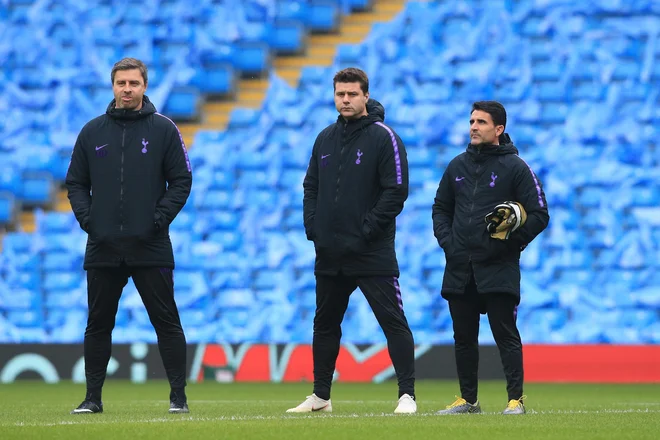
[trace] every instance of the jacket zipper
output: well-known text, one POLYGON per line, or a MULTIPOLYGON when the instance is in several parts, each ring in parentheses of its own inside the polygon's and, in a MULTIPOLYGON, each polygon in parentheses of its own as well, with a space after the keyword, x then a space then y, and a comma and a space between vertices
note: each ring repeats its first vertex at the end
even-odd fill
MULTIPOLYGON (((339 190, 339 186, 341 178, 342 165, 343 159, 343 155, 345 148, 345 139, 347 127, 347 122, 344 126, 342 133, 340 154, 339 159, 339 163, 337 173, 336 189, 334 203, 335 208, 338 202, 339 190)), ((333 234, 333 236, 336 240, 337 234, 336 229, 333 234)))
POLYGON ((344 127, 342 134, 342 143, 340 151, 338 170, 338 172, 336 184, 335 205, 338 201, 339 189, 339 182, 340 184, 342 165, 343 155, 345 147, 345 139, 347 124, 344 127))
MULTIPOLYGON (((475 199, 478 187, 479 169, 479 161, 477 161, 477 171, 475 174, 475 181, 473 193, 473 197, 471 202, 471 206, 470 215, 468 221, 468 225, 471 225, 473 210, 474 212, 475 199)), ((472 256, 470 252, 468 260, 470 266, 472 266, 472 256)), ((481 149, 477 147, 477 156, 480 156, 481 149)), ((465 285, 469 282, 469 273, 466 280, 465 285)), ((475 285, 477 285, 476 276, 475 277, 475 285)), ((474 269, 472 272, 474 273, 474 269)))
POLYGON ((124 186, 123 188, 124 180, 124 167, 123 169, 124 161, 125 135, 126 127, 124 123, 123 127, 122 134, 121 155, 120 176, 120 232, 123 232, 123 202, 124 186))

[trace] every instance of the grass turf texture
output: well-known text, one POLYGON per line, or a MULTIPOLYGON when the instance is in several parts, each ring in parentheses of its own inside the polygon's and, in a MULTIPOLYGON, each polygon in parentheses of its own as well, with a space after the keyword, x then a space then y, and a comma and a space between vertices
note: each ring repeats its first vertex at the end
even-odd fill
POLYGON ((480 401, 485 414, 471 415, 436 416, 435 412, 453 401, 458 388, 456 382, 417 381, 418 415, 394 415, 397 388, 394 383, 372 384, 336 383, 333 388, 333 414, 285 414, 285 410, 298 404, 311 392, 311 384, 229 384, 207 383, 190 385, 187 390, 191 412, 188 416, 167 414, 169 388, 165 382, 153 381, 146 384, 133 384, 109 379, 104 390, 104 414, 70 415, 69 411, 78 405, 84 396, 84 386, 68 383, 50 385, 39 382, 22 382, 0 386, 0 439, 63 439, 82 438, 105 439, 128 438, 153 439, 205 439, 209 438, 274 439, 298 439, 318 436, 329 439, 356 439, 445 438, 490 440, 518 438, 535 439, 657 439, 660 434, 660 385, 600 385, 528 384, 526 388, 528 414, 521 416, 504 416, 499 414, 507 404, 503 382, 480 382, 480 401))

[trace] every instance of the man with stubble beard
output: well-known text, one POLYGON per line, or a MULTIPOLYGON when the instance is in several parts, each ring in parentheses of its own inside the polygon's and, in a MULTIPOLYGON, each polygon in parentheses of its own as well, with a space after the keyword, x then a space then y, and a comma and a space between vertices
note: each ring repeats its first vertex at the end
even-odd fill
POLYGON ((450 162, 440 182, 432 209, 434 235, 445 253, 446 263, 441 293, 448 302, 453 323, 456 362, 461 396, 438 414, 481 413, 481 407, 478 400, 479 327, 480 314, 487 314, 494 339, 498 347, 507 383, 508 403, 502 413, 510 415, 524 414, 522 341, 516 324, 517 310, 520 299, 520 258, 522 250, 547 227, 549 220, 548 208, 541 182, 530 166, 518 155, 518 151, 505 131, 507 119, 504 107, 497 101, 480 101, 473 104, 469 122, 470 143, 465 151, 450 162))
POLYGON ((369 83, 367 75, 361 69, 349 68, 336 73, 333 83, 335 104, 339 115, 337 121, 322 131, 315 141, 304 182, 304 225, 307 237, 315 245, 316 305, 313 333, 313 353, 314 383, 312 395, 288 412, 332 412, 330 391, 342 334, 341 325, 352 292, 359 287, 369 303, 387 339, 389 353, 398 381, 398 401, 394 413, 415 413, 417 409, 414 392, 414 340, 405 315, 398 279, 399 271, 394 244, 397 218, 408 195, 408 170, 405 148, 401 140, 391 128, 384 124, 384 109, 377 101, 369 99, 369 83))
POLYGON ((169 236, 169 226, 186 202, 191 190, 192 173, 183 139, 174 122, 158 112, 145 94, 148 83, 147 68, 140 60, 126 57, 115 64, 110 73, 114 99, 108 106, 106 113, 88 122, 80 133, 75 144, 66 178, 69 199, 76 218, 88 237, 83 268, 87 271, 88 319, 84 339, 84 354, 87 391, 83 401, 71 414, 103 413, 102 390, 111 353, 111 337, 120 298, 128 279, 132 277, 156 332, 160 353, 170 385, 170 413, 189 413, 186 395, 186 342, 174 297, 173 277, 174 261, 172 245, 169 236))

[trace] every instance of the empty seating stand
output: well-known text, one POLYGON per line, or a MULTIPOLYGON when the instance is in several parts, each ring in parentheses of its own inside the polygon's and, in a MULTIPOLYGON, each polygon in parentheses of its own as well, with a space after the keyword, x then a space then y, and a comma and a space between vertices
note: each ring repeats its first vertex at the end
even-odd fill
MULTIPOLYGON (((565 342, 659 343, 660 274, 660 154, 655 146, 660 115, 657 109, 660 52, 654 43, 660 19, 657 2, 473 1, 459 2, 410 2, 392 22, 376 25, 363 43, 340 46, 333 67, 304 67, 297 89, 273 75, 263 108, 234 110, 226 132, 199 132, 189 153, 196 177, 191 198, 172 225, 171 233, 177 261, 174 279, 188 341, 310 342, 314 304, 314 250, 302 229, 302 183, 315 135, 337 119, 330 94, 333 74, 340 68, 354 64, 370 73, 372 95, 386 106, 386 121, 407 144, 411 176, 410 196, 398 221, 397 247, 404 304, 419 343, 451 343, 451 318, 439 292, 446 262, 433 236, 430 210, 438 181, 449 161, 466 148, 470 103, 484 99, 499 99, 508 109, 507 129, 523 156, 543 180, 551 213, 550 227, 522 253, 523 279, 519 322, 526 342, 550 343, 565 342)), ((371 6, 368 0, 237 1, 161 1, 157 10, 143 3, 139 14, 128 15, 120 3, 102 2, 85 10, 68 2, 11 1, 0 12, 12 48, 0 46, 5 81, 0 82, 0 95, 11 103, 0 125, 0 223, 9 223, 21 206, 48 204, 53 188, 63 177, 75 135, 90 113, 103 111, 108 99, 107 74, 113 60, 138 53, 152 68, 153 85, 164 98, 159 107, 176 118, 194 117, 204 96, 228 93, 239 75, 271 74, 269 62, 274 53, 298 53, 308 33, 335 29, 339 15, 371 6), (91 31, 88 45, 71 45, 73 23, 85 22, 91 31), (36 4, 49 6, 48 16, 33 13, 36 4), (48 29, 43 40, 30 28, 48 29), (141 29, 138 39, 122 25, 141 29), (58 59, 48 56, 56 47, 58 59)), ((37 212, 35 233, 10 232, 4 236, 0 258, 0 342, 81 342, 84 333, 85 287, 81 267, 86 237, 71 214, 37 212)), ((154 340, 133 285, 128 284, 117 319, 116 340, 154 340)), ((357 291, 346 318, 345 341, 365 343, 383 341, 364 298, 357 291)))

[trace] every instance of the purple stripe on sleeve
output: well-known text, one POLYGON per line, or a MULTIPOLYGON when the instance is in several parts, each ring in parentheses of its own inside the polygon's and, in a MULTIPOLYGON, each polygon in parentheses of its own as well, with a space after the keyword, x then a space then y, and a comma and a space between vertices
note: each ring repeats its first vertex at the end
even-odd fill
POLYGON ((157 112, 155 114, 160 116, 166 119, 171 122, 174 126, 178 133, 185 158, 188 172, 191 172, 191 164, 188 156, 187 149, 184 142, 182 135, 180 131, 174 122, 169 118, 164 115, 157 112))
POLYGON ((391 129, 381 122, 375 122, 375 124, 380 126, 384 128, 389 134, 393 145, 396 168, 397 180, 397 184, 402 184, 402 180, 401 161, 400 159, 398 143, 394 134, 391 129))
POLYGON ((530 165, 521 158, 520 158, 525 164, 528 168, 531 174, 534 181, 537 192, 538 200, 540 207, 545 207, 545 204, 542 197, 542 191, 538 180, 537 177, 532 169, 530 165))

